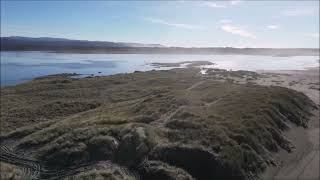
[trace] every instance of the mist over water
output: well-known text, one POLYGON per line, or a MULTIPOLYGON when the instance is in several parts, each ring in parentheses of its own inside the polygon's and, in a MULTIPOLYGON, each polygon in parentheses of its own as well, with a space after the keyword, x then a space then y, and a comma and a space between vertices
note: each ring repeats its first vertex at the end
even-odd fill
MULTIPOLYGON (((261 70, 302 70, 306 68, 315 67, 319 66, 319 57, 315 56, 276 57, 270 56, 231 55, 176 55, 154 54, 73 54, 38 52, 1 52, 1 86, 13 85, 27 81, 40 76, 62 73, 75 73, 89 75, 109 75, 121 73, 130 73, 136 71, 145 71, 155 69, 159 69, 152 66, 151 63, 163 63, 189 61, 209 61, 216 64, 212 67, 217 68, 237 70, 248 70, 252 71, 261 70)), ((170 69, 168 68, 160 68, 163 69, 170 69)))

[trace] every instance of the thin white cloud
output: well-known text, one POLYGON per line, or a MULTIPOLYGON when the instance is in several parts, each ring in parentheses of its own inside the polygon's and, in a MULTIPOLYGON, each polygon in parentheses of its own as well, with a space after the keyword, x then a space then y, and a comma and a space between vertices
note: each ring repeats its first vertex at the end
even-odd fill
POLYGON ((278 25, 268 25, 266 28, 271 30, 275 30, 280 28, 280 26, 278 25))
POLYGON ((47 31, 37 30, 36 31, 33 27, 16 25, 7 24, 3 24, 5 25, 1 26, 1 32, 3 36, 22 36, 41 37, 71 37, 76 34, 73 33, 71 34, 47 31))
POLYGON ((235 6, 240 4, 243 3, 243 0, 230 0, 232 1, 224 2, 225 3, 211 1, 207 1, 201 2, 201 4, 199 5, 208 7, 213 8, 226 8, 231 6, 235 6))
POLYGON ((222 30, 229 33, 236 35, 238 35, 244 37, 256 39, 256 36, 252 33, 248 31, 244 28, 239 26, 237 26, 230 24, 223 24, 221 27, 222 30))
POLYGON ((234 5, 232 6, 237 5, 238 5, 244 2, 241 0, 232 0, 231 2, 230 0, 230 5, 234 5))
POLYGON ((185 29, 196 30, 201 30, 205 29, 205 27, 197 25, 186 24, 180 23, 174 23, 166 21, 161 19, 151 18, 143 18, 146 20, 152 23, 160 24, 172 27, 185 29))
POLYGON ((232 20, 228 19, 223 19, 218 22, 222 24, 227 24, 232 23, 232 20))
POLYGON ((310 16, 317 15, 319 13, 319 9, 316 7, 302 7, 298 8, 288 9, 281 12, 282 15, 287 16, 293 17, 300 16, 310 16))
POLYGON ((215 3, 217 2, 213 2, 205 1, 207 2, 202 2, 202 4, 200 5, 212 8, 225 8, 226 6, 221 4, 215 3))
POLYGON ((313 33, 311 34, 307 35, 312 38, 319 39, 319 33, 313 33))

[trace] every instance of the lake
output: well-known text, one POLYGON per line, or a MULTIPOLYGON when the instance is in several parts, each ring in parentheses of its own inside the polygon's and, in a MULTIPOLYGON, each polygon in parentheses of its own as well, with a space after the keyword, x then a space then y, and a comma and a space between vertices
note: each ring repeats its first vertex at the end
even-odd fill
MULTIPOLYGON (((38 52, 1 52, 1 86, 13 85, 27 81, 40 76, 62 73, 76 73, 86 75, 109 75, 121 73, 128 73, 136 71, 145 71, 155 69, 159 69, 152 66, 151 63, 157 62, 162 63, 188 61, 210 61, 216 64, 212 67, 219 68, 237 70, 248 70, 252 71, 261 70, 302 70, 306 68, 315 67, 319 66, 319 57, 315 56, 276 57, 270 56, 231 55, 179 55, 157 54, 80 54, 60 53, 38 52)), ((169 68, 160 68, 164 70, 169 68)))

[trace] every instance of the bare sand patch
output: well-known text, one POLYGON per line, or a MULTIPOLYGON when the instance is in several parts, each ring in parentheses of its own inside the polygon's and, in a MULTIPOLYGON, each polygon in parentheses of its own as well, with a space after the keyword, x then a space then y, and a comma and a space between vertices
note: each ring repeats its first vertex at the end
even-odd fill
MULTIPOLYGON (((314 111, 314 116, 309 123, 309 127, 306 129, 292 125, 293 127, 285 134, 292 142, 295 146, 295 150, 291 153, 288 153, 283 150, 275 155, 275 159, 281 164, 275 167, 268 167, 264 174, 261 177, 261 179, 272 179, 279 180, 286 179, 317 180, 320 178, 319 171, 319 164, 320 160, 319 151, 319 109, 314 111)), ((257 84, 270 86, 281 86, 296 90, 304 93, 320 107, 319 76, 319 67, 306 70, 284 71, 260 71, 259 73, 263 74, 265 78, 260 78, 255 81, 257 84)))

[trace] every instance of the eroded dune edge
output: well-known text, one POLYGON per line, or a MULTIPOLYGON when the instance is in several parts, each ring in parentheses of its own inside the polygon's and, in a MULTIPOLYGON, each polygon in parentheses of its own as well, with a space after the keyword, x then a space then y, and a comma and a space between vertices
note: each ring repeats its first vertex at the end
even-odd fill
POLYGON ((256 179, 265 168, 278 164, 273 159, 273 154, 283 149, 290 152, 294 146, 284 134, 292 123, 306 128, 312 111, 317 108, 316 104, 301 92, 278 86, 260 86, 255 83, 257 79, 263 78, 263 74, 246 71, 229 71, 214 69, 207 70, 205 74, 200 74, 198 68, 159 71, 139 72, 102 77, 74 78, 68 75, 60 75, 44 77, 17 86, 1 88, 1 160, 6 168, 6 172, 29 179, 92 179, 96 178, 125 179, 241 179, 256 179))

